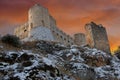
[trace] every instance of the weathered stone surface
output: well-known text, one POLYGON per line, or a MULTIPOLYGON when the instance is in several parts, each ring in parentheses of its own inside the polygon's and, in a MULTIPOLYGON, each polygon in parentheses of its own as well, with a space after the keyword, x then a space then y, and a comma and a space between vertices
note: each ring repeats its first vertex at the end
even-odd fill
POLYGON ((24 38, 23 41, 37 41, 41 40, 50 41, 55 41, 55 40, 50 29, 49 28, 40 26, 41 27, 36 27, 31 30, 28 37, 24 38))
POLYGON ((86 38, 84 33, 78 33, 74 35, 74 40, 75 44, 79 46, 84 45, 86 45, 86 38))
POLYGON ((96 48, 100 50, 104 51, 108 53, 110 53, 110 48, 108 39, 107 34, 105 27, 101 26, 103 25, 98 25, 93 22, 90 23, 85 25, 86 32, 87 42, 92 48, 96 48))
POLYGON ((14 34, 22 39, 28 41, 43 40, 59 42, 67 46, 73 45, 75 44, 80 46, 83 45, 87 44, 86 42, 86 38, 87 36, 87 41, 90 47, 91 46, 92 48, 96 48, 104 51, 108 53, 110 53, 110 49, 108 40, 107 35, 106 29, 101 25, 96 25, 95 23, 91 22, 90 24, 86 24, 85 27, 87 33, 86 37, 84 33, 78 33, 74 35, 74 38, 73 38, 69 35, 68 35, 57 27, 56 22, 56 21, 50 14, 47 8, 44 7, 40 5, 37 4, 35 5, 31 8, 29 9, 28 16, 28 22, 27 22, 14 30, 14 34))
MULTIPOLYGON (((32 40, 53 40, 57 42, 63 43, 63 44, 68 46, 69 45, 73 45, 74 43, 74 41, 72 37, 68 35, 57 27, 56 22, 56 20, 52 17, 48 11, 48 9, 38 4, 35 5, 31 8, 29 9, 28 16, 28 22, 27 22, 24 24, 18 27, 14 30, 14 34, 22 39, 29 37, 36 37, 32 40), (41 26, 45 28, 49 28, 46 30, 42 28, 40 30, 36 27, 40 27, 41 26), (38 29, 34 32, 33 32, 35 27, 36 28, 38 29)), ((28 39, 26 40, 31 40, 32 38, 28 39)))

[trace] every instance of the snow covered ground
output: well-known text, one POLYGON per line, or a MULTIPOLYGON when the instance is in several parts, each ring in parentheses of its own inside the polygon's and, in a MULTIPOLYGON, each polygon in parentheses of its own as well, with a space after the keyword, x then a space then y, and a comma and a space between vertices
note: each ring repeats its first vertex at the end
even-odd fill
MULTIPOLYGON (((45 55, 40 55, 44 53, 41 52, 41 54, 33 53, 32 50, 12 51, 5 51, 1 52, 0 57, 0 79, 7 80, 11 79, 14 80, 99 80, 120 80, 120 61, 116 56, 112 56, 102 51, 96 49, 92 49, 85 47, 74 47, 72 46, 71 48, 57 49, 53 50, 53 53, 48 53, 45 55)), ((56 47, 54 46, 53 46, 54 48, 56 47)), ((61 47, 60 44, 59 46, 61 47)), ((59 48, 58 46, 57 48, 59 48)))

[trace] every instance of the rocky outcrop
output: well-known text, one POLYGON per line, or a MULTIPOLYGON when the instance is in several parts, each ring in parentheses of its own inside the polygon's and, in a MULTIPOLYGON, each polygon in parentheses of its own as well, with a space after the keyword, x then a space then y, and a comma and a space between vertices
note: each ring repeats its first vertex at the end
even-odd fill
POLYGON ((35 49, 32 48, 34 47, 27 46, 30 48, 25 48, 28 50, 21 50, 17 51, 13 50, 14 51, 8 51, 4 50, 1 52, 0 53, 0 79, 7 80, 32 80, 30 79, 35 80, 120 80, 120 61, 116 56, 112 56, 102 51, 95 49, 91 49, 87 47, 79 47, 74 45, 70 47, 66 47, 62 45, 56 43, 48 42, 40 41, 42 42, 36 42, 34 46, 35 49), (41 51, 37 53, 32 53, 36 51, 33 50, 37 50, 41 51))
POLYGON ((0 78, 4 80, 32 80, 30 79, 35 80, 47 80, 60 79, 64 79, 62 80, 68 79, 72 80, 73 79, 69 76, 61 73, 60 72, 56 65, 52 64, 52 61, 47 58, 44 57, 37 54, 30 53, 20 52, 5 52, 7 53, 2 53, 0 57, 0 62, 1 60, 0 65, 0 78))

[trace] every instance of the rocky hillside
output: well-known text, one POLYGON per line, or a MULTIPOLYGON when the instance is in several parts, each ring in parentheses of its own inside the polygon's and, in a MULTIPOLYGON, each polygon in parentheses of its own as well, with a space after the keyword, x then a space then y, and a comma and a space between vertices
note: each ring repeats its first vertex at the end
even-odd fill
POLYGON ((8 50, 5 49, 5 46, 1 45, 0 46, 0 80, 120 80, 120 61, 116 56, 112 56, 106 53, 96 49, 91 49, 87 47, 83 46, 78 47, 78 46, 73 45, 70 47, 66 47, 57 43, 41 41, 42 42, 37 42, 33 44, 27 43, 25 43, 21 49, 16 50, 12 49, 8 50))

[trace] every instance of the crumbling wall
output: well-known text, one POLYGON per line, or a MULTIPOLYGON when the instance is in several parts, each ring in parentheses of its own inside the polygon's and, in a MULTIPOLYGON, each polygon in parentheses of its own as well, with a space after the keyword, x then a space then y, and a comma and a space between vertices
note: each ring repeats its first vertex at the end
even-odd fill
MULTIPOLYGON (((16 35, 22 39, 29 37, 31 37, 31 31, 35 30, 33 29, 40 26, 48 28, 51 30, 54 40, 57 42, 63 43, 65 45, 73 45, 74 43, 74 39, 70 36, 68 35, 57 27, 56 25, 56 21, 49 13, 47 8, 45 8, 38 4, 35 5, 31 8, 29 9, 28 16, 28 23, 25 24, 20 26, 21 27, 16 28, 15 31, 15 35, 16 35)), ((42 35, 40 34, 39 35, 37 34, 42 32, 39 31, 41 31, 40 29, 37 33, 36 31, 37 36, 42 35)), ((48 36, 52 34, 50 34, 45 35, 48 36)), ((42 38, 39 38, 39 40, 41 39, 42 41, 42 38)), ((47 33, 42 33, 42 34, 46 34, 47 33)), ((34 36, 33 34, 32 36, 34 36)))
POLYGON ((95 23, 91 22, 90 24, 86 24, 85 28, 86 30, 87 35, 86 33, 87 37, 86 35, 87 39, 88 44, 92 47, 95 47, 96 48, 104 51, 110 53, 110 48, 108 39, 106 29, 101 25, 96 25, 95 23))
POLYGON ((28 30, 29 25, 28 22, 24 24, 16 28, 15 27, 14 33, 15 35, 21 39, 22 39, 28 36, 29 31, 28 30))
POLYGON ((68 35, 64 32, 56 27, 57 28, 52 29, 52 32, 55 39, 57 41, 64 44, 65 45, 73 45, 74 43, 74 41, 72 37, 68 35))
POLYGON ((49 16, 50 22, 50 28, 54 37, 55 41, 62 43, 66 45, 73 45, 74 43, 74 42, 73 38, 68 35, 57 27, 56 25, 56 21, 51 15, 49 16))
POLYGON ((78 33, 74 35, 74 40, 75 44, 81 46, 81 45, 85 45, 86 43, 86 41, 85 34, 82 33, 78 33))

